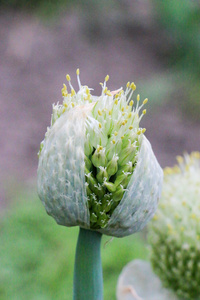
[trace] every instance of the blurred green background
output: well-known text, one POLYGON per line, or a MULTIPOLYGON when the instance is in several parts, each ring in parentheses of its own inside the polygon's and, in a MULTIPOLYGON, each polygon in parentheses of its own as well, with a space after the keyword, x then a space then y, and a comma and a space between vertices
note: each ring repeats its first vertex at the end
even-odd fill
MULTIPOLYGON (((16 300, 37 300, 72 299, 73 273, 75 250, 78 233, 78 228, 67 228, 62 226, 58 226, 53 219, 48 216, 38 199, 37 195, 29 190, 19 193, 16 197, 11 209, 1 217, 0 226, 1 239, 0 248, 1 267, 0 268, 0 299, 3 300, 11 299, 16 300)), ((104 285, 104 295, 105 299, 115 299, 116 284, 119 274, 124 266, 135 257, 136 258, 147 259, 147 250, 144 245, 144 241, 137 233, 135 236, 119 239, 115 239, 111 240, 111 237, 104 237, 102 241, 102 254, 104 285)))
MULTIPOLYGON (((109 88, 116 89, 125 85, 127 81, 134 81, 142 98, 148 97, 147 114, 140 125, 147 128, 147 136, 162 167, 174 165, 176 156, 184 152, 199 151, 200 144, 200 1, 184 0, 142 0, 138 1, 124 0, 89 0, 83 1, 61 0, 57 1, 37 0, 26 1, 12 0, 0 0, 0 122, 0 212, 1 216, 0 223, 0 299, 5 300, 42 299, 72 299, 72 289, 74 254, 78 232, 76 228, 66 228, 56 225, 53 219, 47 216, 37 196, 36 187, 37 153, 41 141, 50 122, 51 108, 52 103, 61 100, 61 89, 67 72, 75 82, 75 69, 80 68, 82 83, 94 88, 94 94, 100 94, 100 83, 108 73, 110 75, 109 88)), ((144 233, 122 239, 116 239, 105 244, 110 239, 105 237, 102 244, 102 255, 104 278, 105 299, 115 299, 115 290, 118 276, 124 265, 134 258, 149 259, 144 233)))

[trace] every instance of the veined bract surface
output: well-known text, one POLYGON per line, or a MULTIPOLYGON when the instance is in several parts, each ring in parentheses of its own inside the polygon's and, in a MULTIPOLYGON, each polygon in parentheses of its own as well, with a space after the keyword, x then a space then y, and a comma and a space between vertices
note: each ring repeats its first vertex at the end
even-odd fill
POLYGON ((141 108, 148 102, 147 98, 139 106, 140 96, 136 96, 136 106, 131 98, 136 87, 134 83, 128 83, 125 92, 122 88, 114 92, 110 92, 106 86, 109 77, 107 75, 102 86, 102 94, 98 97, 91 95, 91 89, 81 84, 78 69, 77 75, 79 90, 75 93, 69 74, 66 77, 72 92, 68 93, 65 83, 62 90, 63 103, 54 105, 51 121, 51 125, 48 129, 39 151, 38 180, 38 192, 48 214, 55 218, 57 223, 66 226, 77 226, 98 231, 108 235, 120 237, 131 234, 142 229, 154 214, 160 197, 163 173, 153 153, 150 143, 144 135, 145 130, 139 127, 140 120, 147 110, 141 108))

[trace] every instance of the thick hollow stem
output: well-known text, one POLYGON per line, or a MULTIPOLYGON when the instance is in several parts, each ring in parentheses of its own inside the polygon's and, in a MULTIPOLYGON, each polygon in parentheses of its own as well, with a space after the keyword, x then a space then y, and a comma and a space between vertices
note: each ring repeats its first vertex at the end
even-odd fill
POLYGON ((73 300, 103 300, 103 278, 102 273, 101 254, 100 250, 102 234, 98 232, 84 229, 80 227, 80 230, 76 250, 75 264, 74 273, 74 293, 73 300))

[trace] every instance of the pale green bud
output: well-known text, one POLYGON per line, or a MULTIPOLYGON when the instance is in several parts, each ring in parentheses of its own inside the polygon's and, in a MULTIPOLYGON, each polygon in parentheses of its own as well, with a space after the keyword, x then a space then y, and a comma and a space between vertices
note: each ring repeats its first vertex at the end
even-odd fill
POLYGON ((102 187, 100 186, 102 185, 99 185, 97 180, 94 177, 91 172, 85 171, 88 173, 84 175, 86 175, 86 181, 89 185, 90 190, 97 195, 101 197, 104 195, 104 191, 102 187))
POLYGON ((144 135, 144 130, 139 128, 139 123, 143 114, 139 116, 140 109, 144 104, 133 107, 132 94, 136 86, 132 83, 125 91, 121 89, 115 92, 111 92, 106 89, 106 82, 104 82, 101 97, 92 96, 88 87, 80 84, 80 80, 78 76, 79 91, 75 92, 71 87, 71 94, 68 93, 65 84, 62 90, 63 104, 58 104, 53 106, 51 125, 48 129, 39 154, 38 177, 38 193, 48 213, 60 224, 67 226, 79 226, 96 230, 111 236, 125 236, 142 229, 155 212, 161 189, 162 179, 162 171, 154 155, 150 144, 144 135))
POLYGON ((118 155, 115 154, 111 160, 109 162, 107 166, 107 173, 109 177, 109 178, 117 172, 118 168, 118 159, 119 159, 118 155))
POLYGON ((106 213, 110 211, 112 204, 113 201, 110 199, 111 200, 107 199, 103 199, 102 209, 106 212, 106 213))
POLYGON ((93 146, 90 144, 89 133, 86 138, 85 144, 85 148, 84 151, 86 157, 89 157, 91 154, 93 150, 93 146))
POLYGON ((133 166, 132 168, 133 163, 130 161, 125 164, 126 165, 121 166, 117 172, 117 176, 118 176, 125 172, 129 172, 132 173, 133 166))
POLYGON ((97 219, 97 216, 93 211, 90 216, 90 222, 92 223, 96 223, 97 219))
POLYGON ((119 188, 118 186, 115 192, 113 194, 113 201, 117 202, 121 200, 123 196, 125 189, 124 189, 122 184, 120 184, 119 188))
POLYGON ((115 184, 111 182, 106 182, 105 180, 104 185, 108 190, 110 192, 115 192, 116 190, 116 185, 115 184))
POLYGON ((98 172, 96 177, 99 183, 103 183, 104 181, 108 179, 108 174, 106 168, 100 166, 99 168, 99 172, 98 172))
POLYGON ((88 173, 89 173, 92 167, 92 163, 90 159, 89 160, 88 156, 84 155, 86 156, 84 156, 85 166, 88 171, 88 173))
POLYGON ((132 143, 131 145, 130 141, 127 146, 127 147, 124 148, 120 153, 119 158, 119 162, 118 160, 119 165, 123 165, 127 163, 129 161, 133 160, 133 158, 134 158, 136 154, 137 146, 136 142, 132 143))
POLYGON ((93 155, 92 156, 92 162, 95 167, 99 167, 101 166, 105 167, 107 162, 107 159, 105 153, 105 149, 101 146, 99 146, 95 151, 93 155))
POLYGON ((120 185, 123 185, 125 188, 128 184, 130 179, 130 176, 128 175, 133 175, 129 172, 122 172, 122 174, 118 176, 117 177, 117 178, 114 183, 116 187, 120 185))

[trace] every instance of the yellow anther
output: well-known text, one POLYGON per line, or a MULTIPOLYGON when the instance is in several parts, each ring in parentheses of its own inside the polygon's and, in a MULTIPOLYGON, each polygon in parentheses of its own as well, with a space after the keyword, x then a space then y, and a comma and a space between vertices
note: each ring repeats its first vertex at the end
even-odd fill
POLYGON ((144 116, 146 113, 146 109, 144 109, 142 113, 144 116))
POLYGON ((186 206, 186 201, 182 201, 182 205, 185 206, 186 206))
POLYGON ((125 124, 127 123, 127 119, 124 120, 125 124))
POLYGON ((127 82, 126 87, 129 88, 130 86, 130 82, 127 82))
POLYGON ((79 68, 77 68, 76 72, 77 76, 79 76, 80 72, 79 68))
POLYGON ((71 81, 71 78, 69 74, 67 74, 66 77, 67 81, 71 81))
POLYGON ((143 128, 142 131, 143 135, 146 131, 146 128, 143 128))
POLYGON ((125 112, 123 112, 122 115, 123 117, 125 114, 125 112))
POLYGON ((102 114, 101 110, 98 110, 98 113, 101 117, 102 115, 102 114))
POLYGON ((102 86, 103 86, 103 83, 100 82, 99 84, 102 86))
POLYGON ((133 128, 132 124, 129 128, 131 131, 133 128))
POLYGON ((62 112, 63 114, 66 110, 66 108, 63 108, 62 112))
POLYGON ((155 221, 158 220, 158 216, 156 215, 154 215, 152 219, 155 221))
POLYGON ((119 96, 119 94, 116 94, 115 96, 116 100, 119 96))
POLYGON ((99 124, 99 128, 102 128, 102 126, 100 122, 99 124))
POLYGON ((134 91, 136 88, 136 86, 133 81, 130 85, 130 88, 134 91))
POLYGON ((138 103, 140 100, 140 95, 138 93, 137 98, 138 103))
POLYGON ((140 130, 138 130, 137 133, 139 135, 143 132, 140 130))
POLYGON ((197 159, 200 159, 200 152, 195 151, 197 152, 192 152, 191 155, 191 157, 193 157, 197 159))
POLYGON ((105 78, 106 83, 109 79, 109 75, 108 74, 105 78))
POLYGON ((90 91, 88 87, 86 87, 86 94, 89 95, 90 95, 90 91))
POLYGON ((71 104, 73 108, 75 105, 72 101, 71 104))
POLYGON ((130 112, 127 117, 127 118, 131 118, 132 114, 131 112, 130 112))
POLYGON ((107 91, 106 95, 111 96, 112 96, 111 92, 109 91, 107 91))
POLYGON ((68 106, 66 103, 62 104, 65 105, 63 106, 67 108, 68 106))
POLYGON ((109 115, 112 115, 112 110, 110 110, 109 113, 109 115))
POLYGON ((176 157, 176 158, 179 164, 183 163, 183 157, 179 156, 176 157))
POLYGON ((126 123, 127 122, 123 121, 122 120, 121 125, 125 125, 126 123))
POLYGON ((89 93, 86 98, 85 96, 84 99, 86 101, 91 99, 91 95, 89 93))
POLYGON ((122 138, 120 139, 124 139, 124 135, 120 137, 122 138))
POLYGON ((124 107, 123 108, 122 106, 121 111, 124 112, 124 107))
POLYGON ((143 104, 146 104, 148 102, 148 98, 146 98, 145 100, 144 98, 143 104))
POLYGON ((104 147, 100 146, 97 148, 97 152, 101 152, 99 151, 103 150, 103 148, 104 147))
POLYGON ((113 102, 116 104, 118 104, 118 100, 117 99, 113 102))
POLYGON ((114 135, 117 136, 118 132, 116 131, 115 130, 114 135))
POLYGON ((116 143, 115 140, 112 140, 112 143, 115 144, 116 143))
POLYGON ((129 106, 132 106, 134 102, 133 101, 132 99, 129 104, 129 106))
POLYGON ((67 91, 62 91, 62 96, 65 97, 68 95, 67 91))
POLYGON ((127 104, 126 109, 127 110, 128 110, 129 106, 127 104))
POLYGON ((66 91, 67 89, 67 88, 66 84, 63 84, 63 91, 66 91))
POLYGON ((106 86, 103 92, 106 94, 108 89, 107 88, 106 86))
POLYGON ((75 90, 73 89, 71 89, 71 96, 74 96, 75 94, 75 90))

